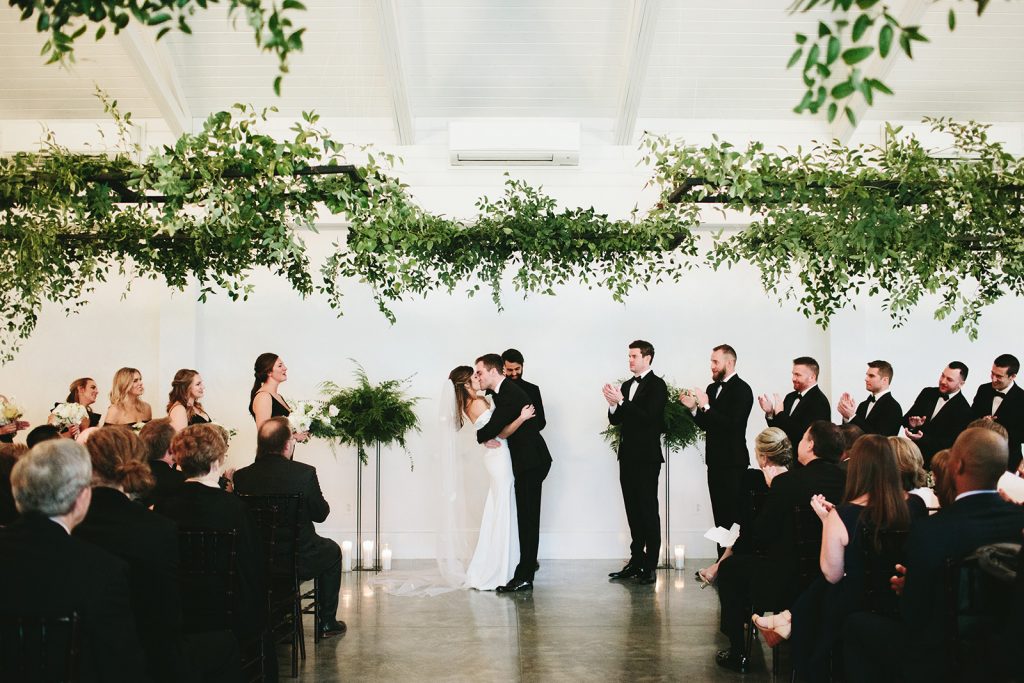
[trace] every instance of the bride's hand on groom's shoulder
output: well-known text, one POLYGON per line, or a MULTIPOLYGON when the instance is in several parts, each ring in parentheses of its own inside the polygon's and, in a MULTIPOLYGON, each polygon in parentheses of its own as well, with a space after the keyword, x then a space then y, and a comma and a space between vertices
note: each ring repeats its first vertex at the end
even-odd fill
POLYGON ((534 417, 536 413, 535 407, 531 404, 528 404, 523 407, 521 411, 520 416, 524 421, 530 419, 534 417))

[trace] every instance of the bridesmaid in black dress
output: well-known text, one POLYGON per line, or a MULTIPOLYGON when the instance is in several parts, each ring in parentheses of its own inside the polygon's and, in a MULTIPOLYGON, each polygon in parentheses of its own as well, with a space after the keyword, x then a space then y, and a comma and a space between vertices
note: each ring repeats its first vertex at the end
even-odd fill
MULTIPOLYGON (((10 422, 4 426, 0 426, 0 443, 13 443, 14 435, 19 431, 25 429, 30 426, 28 422, 23 420, 18 419, 10 422)), ((4 396, 0 394, 0 405, 4 404, 9 400, 4 396)))
MULTIPOLYGON (((71 403, 78 403, 84 407, 87 413, 87 418, 82 420, 81 425, 75 425, 61 434, 65 437, 77 438, 78 434, 88 428, 99 426, 101 415, 93 411, 91 407, 96 401, 98 397, 98 387, 92 378, 84 377, 72 382, 69 387, 69 393, 64 402, 71 403)), ((53 424, 55 419, 51 414, 48 423, 53 424)), ((55 403, 54 407, 60 404, 55 403)))
POLYGON ((135 368, 123 367, 116 372, 112 382, 110 397, 111 404, 104 419, 104 425, 115 425, 130 426, 140 423, 144 424, 152 419, 152 407, 140 398, 144 393, 144 385, 140 371, 135 368))
POLYGON ((205 394, 205 387, 202 377, 195 369, 180 369, 173 378, 167 406, 168 419, 177 432, 189 425, 210 423, 212 420, 200 402, 205 394))
MULTIPOLYGON (((287 367, 279 356, 273 353, 263 353, 256 360, 254 364, 254 383, 251 393, 249 412, 254 418, 258 432, 263 423, 273 417, 288 417, 291 411, 286 401, 278 392, 280 384, 287 380, 287 367)), ((297 441, 305 441, 309 436, 305 433, 296 433, 295 437, 297 441)))

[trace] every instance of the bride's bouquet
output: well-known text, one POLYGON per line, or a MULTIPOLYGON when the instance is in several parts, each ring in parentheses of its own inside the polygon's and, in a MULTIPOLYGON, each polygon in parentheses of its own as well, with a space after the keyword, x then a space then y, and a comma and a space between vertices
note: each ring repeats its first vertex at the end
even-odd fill
POLYGON ((84 406, 75 402, 58 404, 50 413, 56 418, 56 425, 63 430, 75 425, 79 425, 84 420, 88 419, 88 414, 84 406))
POLYGON ((23 410, 13 397, 0 401, 0 426, 4 426, 16 421, 23 416, 23 410))

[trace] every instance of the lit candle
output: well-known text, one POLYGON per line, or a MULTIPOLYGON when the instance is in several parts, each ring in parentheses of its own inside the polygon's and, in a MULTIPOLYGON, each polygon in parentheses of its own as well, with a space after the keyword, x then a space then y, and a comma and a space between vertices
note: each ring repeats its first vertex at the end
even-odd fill
POLYGON ((353 546, 352 541, 346 540, 341 544, 342 554, 342 572, 352 572, 352 550, 353 546))
POLYGON ((381 551, 382 567, 384 572, 390 571, 392 567, 392 551, 386 543, 381 551))
POLYGON ((677 570, 681 570, 683 569, 685 554, 685 545, 676 545, 674 549, 674 568, 677 570))
POLYGON ((363 542, 362 546, 363 552, 362 564, 364 569, 370 569, 374 568, 374 560, 373 553, 374 543, 371 539, 363 542))

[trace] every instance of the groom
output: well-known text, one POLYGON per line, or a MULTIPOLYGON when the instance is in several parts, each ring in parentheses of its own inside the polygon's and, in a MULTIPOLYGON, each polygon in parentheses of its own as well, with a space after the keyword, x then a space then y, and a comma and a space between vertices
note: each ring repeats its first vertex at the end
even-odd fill
MULTIPOLYGON (((520 560, 511 579, 506 585, 497 587, 497 592, 512 592, 532 589, 537 564, 542 484, 550 469, 552 460, 535 420, 526 420, 507 440, 514 474, 520 553, 520 560)), ((502 430, 519 416, 521 411, 530 401, 525 391, 503 375, 504 360, 498 354, 486 354, 477 359, 475 365, 475 375, 482 389, 493 391, 494 410, 489 422, 476 433, 478 442, 484 444, 495 439, 502 430)))

